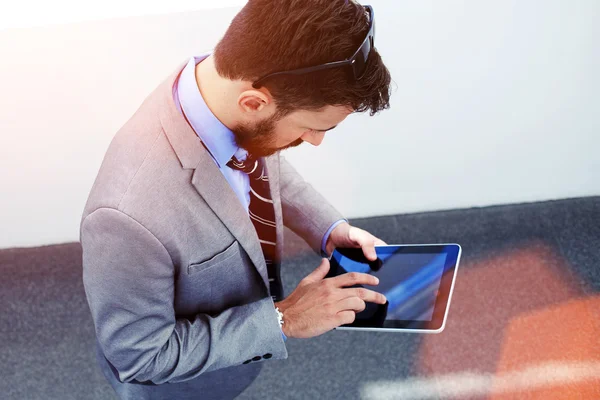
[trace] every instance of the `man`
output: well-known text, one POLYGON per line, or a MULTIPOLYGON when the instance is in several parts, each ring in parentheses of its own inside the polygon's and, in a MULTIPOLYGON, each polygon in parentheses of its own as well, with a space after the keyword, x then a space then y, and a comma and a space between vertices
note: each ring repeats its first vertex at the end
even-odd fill
POLYGON ((342 0, 250 0, 235 18, 212 54, 195 57, 182 64, 153 92, 113 138, 92 189, 82 217, 83 280, 96 331, 98 360, 105 376, 121 399, 223 399, 236 397, 256 378, 265 360, 287 359, 286 339, 315 337, 343 324, 351 323, 366 301, 385 304, 385 296, 365 288, 349 288, 354 285, 377 285, 377 279, 368 274, 349 274, 325 279, 329 266, 327 258, 286 297, 282 291, 279 270, 283 246, 283 224, 295 231, 318 253, 326 258, 335 247, 361 247, 369 259, 375 259, 374 246, 385 243, 366 231, 353 227, 278 154, 280 150, 306 142, 318 146, 326 133, 353 112, 371 111, 371 115, 388 107, 390 76, 374 46, 374 16, 372 8, 342 0), (349 62, 325 65, 342 59, 349 62))

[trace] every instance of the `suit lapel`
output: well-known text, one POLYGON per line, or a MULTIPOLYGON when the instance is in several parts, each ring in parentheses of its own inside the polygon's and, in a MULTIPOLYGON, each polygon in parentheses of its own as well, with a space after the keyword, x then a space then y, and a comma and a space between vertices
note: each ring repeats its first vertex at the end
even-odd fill
MULTIPOLYGON (((241 245, 248 255, 261 276, 266 288, 269 287, 266 265, 256 231, 247 213, 234 192, 195 132, 189 125, 174 104, 172 87, 186 63, 184 61, 157 89, 157 98, 159 102, 159 116, 165 133, 181 164, 184 169, 193 169, 192 182, 193 186, 241 245)), ((278 154, 264 158, 269 179, 269 183, 274 204, 277 230, 277 240, 278 254, 282 256, 283 230, 283 222, 281 210, 281 202, 279 194, 279 156, 278 154)))
POLYGON ((208 152, 203 148, 199 162, 192 176, 192 184, 210 207, 226 226, 247 253, 260 274, 266 287, 268 287, 267 269, 256 231, 246 211, 208 152))

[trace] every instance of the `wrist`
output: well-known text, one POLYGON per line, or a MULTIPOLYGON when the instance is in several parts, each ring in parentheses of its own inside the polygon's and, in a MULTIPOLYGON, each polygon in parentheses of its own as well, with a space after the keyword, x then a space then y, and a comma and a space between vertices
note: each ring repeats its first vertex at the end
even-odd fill
POLYGON ((335 243, 337 242, 336 238, 340 235, 344 235, 342 234, 349 229, 350 225, 348 222, 345 221, 338 224, 331 232, 327 239, 325 247, 325 251, 328 257, 332 254, 336 246, 335 243))
POLYGON ((328 258, 332 255, 334 248, 334 247, 333 243, 331 239, 331 234, 327 241, 325 248, 326 257, 328 258))

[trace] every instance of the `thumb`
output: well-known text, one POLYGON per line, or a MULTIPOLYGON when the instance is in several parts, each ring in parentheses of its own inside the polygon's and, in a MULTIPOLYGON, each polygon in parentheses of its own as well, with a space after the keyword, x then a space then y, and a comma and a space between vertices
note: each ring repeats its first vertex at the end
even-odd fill
POLYGON ((311 283, 313 282, 317 282, 324 279, 328 272, 329 272, 330 266, 329 260, 326 258, 322 258, 321 264, 312 272, 305 278, 305 280, 311 283))

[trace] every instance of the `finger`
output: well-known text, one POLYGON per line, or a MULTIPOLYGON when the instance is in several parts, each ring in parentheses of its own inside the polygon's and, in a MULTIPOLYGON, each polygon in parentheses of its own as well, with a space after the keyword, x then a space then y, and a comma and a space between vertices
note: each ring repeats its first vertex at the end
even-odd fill
POLYGON ((365 256, 368 260, 373 261, 377 259, 377 255, 375 249, 375 243, 378 239, 369 233, 363 230, 359 230, 355 236, 355 240, 357 244, 361 247, 363 252, 365 256))
POLYGON ((329 279, 331 279, 334 286, 339 287, 351 286, 364 284, 365 285, 376 285, 379 283, 379 279, 372 275, 363 273, 355 272, 349 272, 329 279))
POLYGON ((305 284, 308 284, 313 282, 317 282, 324 279, 329 271, 330 267, 330 261, 326 258, 322 258, 321 264, 312 272, 300 281, 305 284))
POLYGON ((337 321, 338 325, 342 325, 349 324, 353 323, 356 317, 356 313, 354 311, 350 311, 346 310, 347 311, 342 311, 337 314, 338 319, 337 321))
POLYGON ((377 256, 374 245, 371 241, 371 243, 361 246, 364 254, 367 259, 371 261, 375 261, 377 258, 377 256))
POLYGON ((347 310, 356 311, 354 312, 359 312, 363 311, 366 307, 365 301, 355 296, 351 296, 353 297, 348 297, 343 299, 339 301, 337 305, 340 311, 347 310))
POLYGON ((365 302, 369 302, 381 304, 385 304, 387 300, 383 294, 364 288, 347 288, 343 290, 350 295, 355 296, 365 301, 365 302))
POLYGON ((375 238, 375 240, 374 245, 377 246, 387 246, 387 243, 382 240, 378 238, 375 238))

